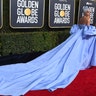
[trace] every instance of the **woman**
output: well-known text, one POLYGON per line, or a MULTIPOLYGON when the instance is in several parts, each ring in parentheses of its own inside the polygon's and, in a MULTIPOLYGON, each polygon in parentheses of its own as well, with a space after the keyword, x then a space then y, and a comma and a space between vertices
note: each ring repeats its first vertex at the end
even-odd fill
POLYGON ((80 19, 79 24, 88 25, 90 25, 90 10, 88 9, 84 9, 84 16, 81 18, 80 19))
POLYGON ((92 66, 96 66, 96 31, 95 27, 90 25, 90 12, 87 10, 88 11, 84 11, 84 18, 83 16, 80 20, 80 23, 76 25, 73 25, 70 31, 71 36, 64 42, 58 46, 49 51, 35 59, 26 63, 21 63, 10 65, 1 66, 0 69, 0 94, 4 95, 8 95, 17 96, 25 94, 27 91, 32 90, 38 90, 45 89, 53 91, 57 89, 58 88, 64 88, 70 84, 75 78, 80 70, 82 70, 88 68, 92 66))

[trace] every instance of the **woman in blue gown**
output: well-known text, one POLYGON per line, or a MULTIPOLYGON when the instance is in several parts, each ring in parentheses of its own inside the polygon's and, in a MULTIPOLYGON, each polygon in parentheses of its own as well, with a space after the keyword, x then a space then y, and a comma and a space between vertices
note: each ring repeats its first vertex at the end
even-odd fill
POLYGON ((57 89, 58 88, 64 88, 70 84, 75 78, 80 70, 82 70, 88 68, 92 66, 96 66, 96 31, 95 27, 90 25, 90 17, 88 17, 85 13, 85 17, 82 17, 80 20, 80 24, 76 24, 72 26, 70 32, 71 36, 65 41, 56 47, 52 49, 40 56, 33 60, 26 63, 20 63, 8 65, 0 66, 0 94, 5 95, 19 96, 24 94, 30 90, 40 90, 45 89, 53 91, 57 89))

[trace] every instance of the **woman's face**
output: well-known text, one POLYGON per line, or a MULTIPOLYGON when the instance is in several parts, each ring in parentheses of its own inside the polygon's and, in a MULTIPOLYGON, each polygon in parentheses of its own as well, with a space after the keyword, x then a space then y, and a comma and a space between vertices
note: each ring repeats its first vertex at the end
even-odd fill
POLYGON ((84 13, 85 16, 90 16, 90 11, 87 11, 85 12, 84 13))

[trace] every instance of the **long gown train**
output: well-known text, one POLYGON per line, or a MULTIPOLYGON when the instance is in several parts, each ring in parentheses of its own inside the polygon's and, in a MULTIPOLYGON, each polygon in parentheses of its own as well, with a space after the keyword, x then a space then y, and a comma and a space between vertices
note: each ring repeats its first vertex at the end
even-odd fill
POLYGON ((70 84, 75 78, 80 70, 82 70, 90 67, 91 66, 96 66, 96 30, 94 26, 78 25, 78 24, 72 26, 70 32, 71 36, 65 41, 56 47, 47 52, 33 60, 26 63, 19 63, 15 64, 7 65, 0 66, 0 94, 7 95, 17 96, 22 95, 29 91, 30 90, 39 90, 46 89, 54 91, 55 90, 58 88, 64 88, 70 84))

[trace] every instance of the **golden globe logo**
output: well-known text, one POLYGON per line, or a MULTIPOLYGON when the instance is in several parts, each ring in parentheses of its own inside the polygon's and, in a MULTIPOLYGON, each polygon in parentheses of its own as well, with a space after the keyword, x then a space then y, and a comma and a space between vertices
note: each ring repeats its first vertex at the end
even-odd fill
POLYGON ((65 16, 65 14, 64 10, 61 10, 60 12, 60 16, 63 17, 65 16))
POLYGON ((27 0, 17 0, 17 19, 16 23, 38 23, 38 11, 39 5, 39 1, 27 0))
POLYGON ((58 3, 54 3, 54 18, 55 16, 54 20, 54 24, 61 24, 59 23, 64 24, 69 24, 70 22, 70 14, 71 8, 71 4, 58 3))
POLYGON ((31 10, 28 8, 27 7, 24 11, 24 14, 27 16, 31 15, 31 10))
POLYGON ((74 19, 75 15, 74 17, 75 9, 74 11, 75 7, 75 0, 49 0, 49 18, 50 16, 49 21, 49 27, 52 28, 70 28, 74 23, 74 19))

